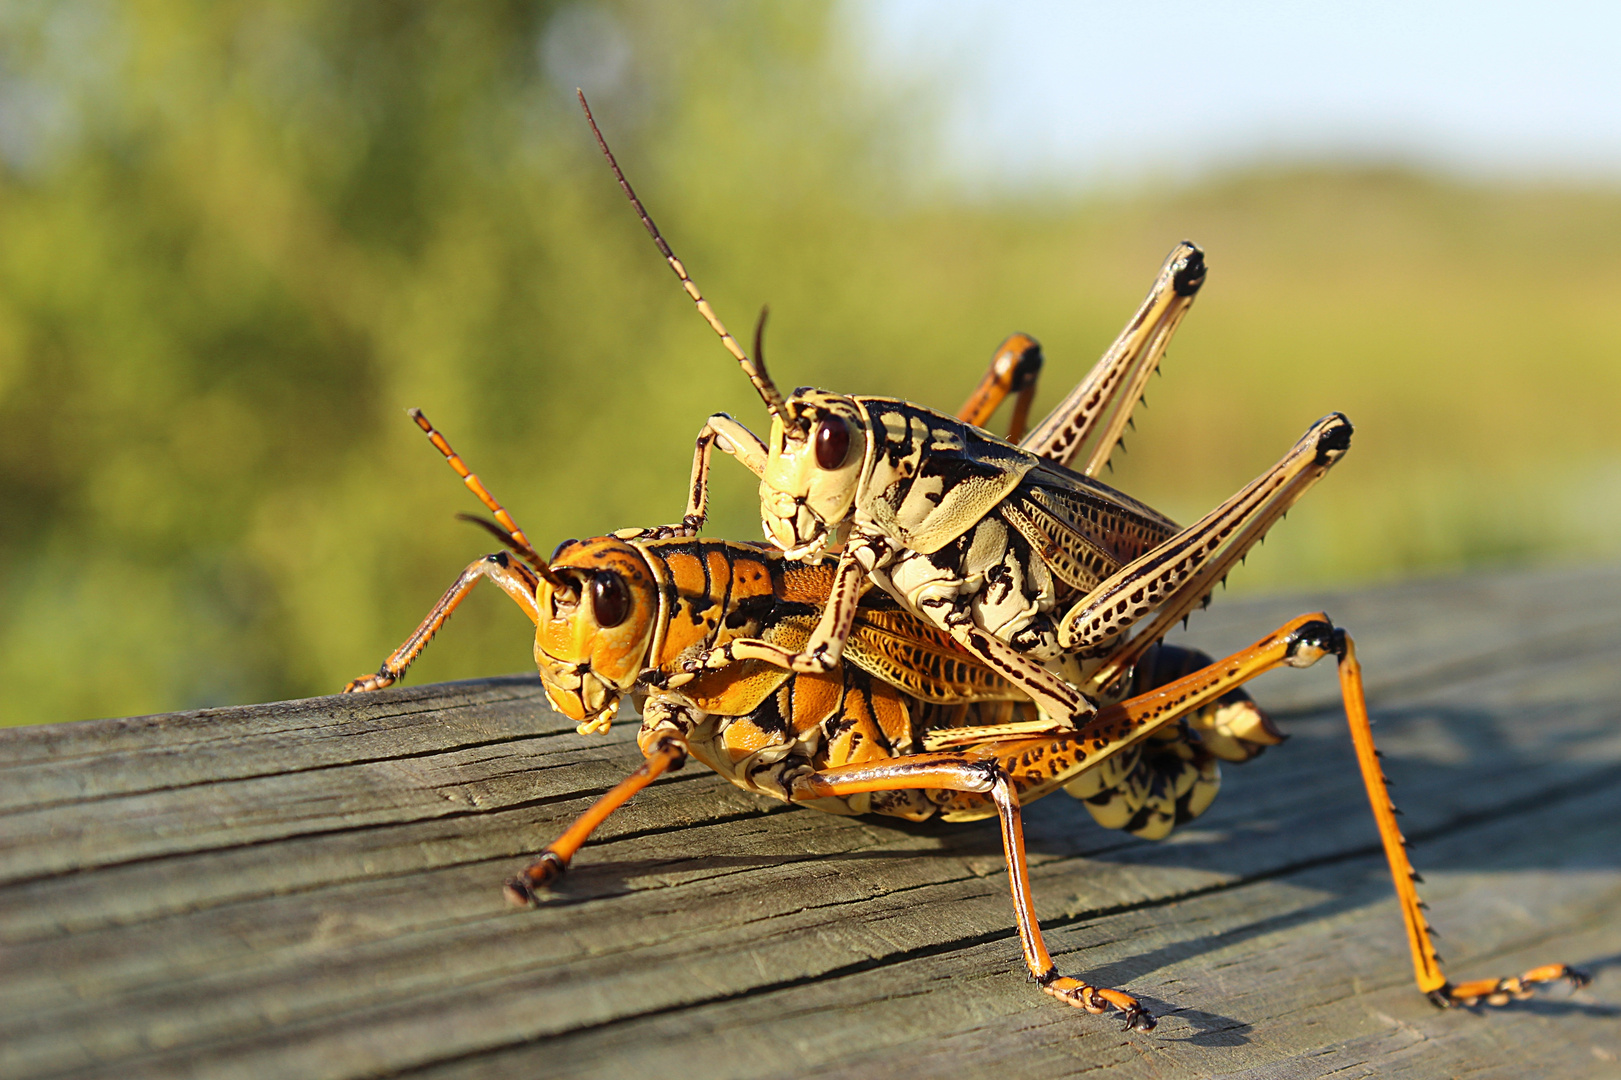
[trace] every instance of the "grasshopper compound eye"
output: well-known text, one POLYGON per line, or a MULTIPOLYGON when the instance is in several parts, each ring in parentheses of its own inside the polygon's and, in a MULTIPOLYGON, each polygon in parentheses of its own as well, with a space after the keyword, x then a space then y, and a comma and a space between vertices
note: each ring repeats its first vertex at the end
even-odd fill
POLYGON ((850 436, 848 428, 843 421, 835 418, 821 420, 815 434, 815 455, 818 466, 825 471, 834 471, 843 465, 848 454, 850 443, 850 436))
POLYGON ((593 614, 599 627, 612 628, 621 625, 629 615, 631 604, 630 592, 624 580, 619 574, 611 572, 598 572, 593 576, 590 589, 593 614))

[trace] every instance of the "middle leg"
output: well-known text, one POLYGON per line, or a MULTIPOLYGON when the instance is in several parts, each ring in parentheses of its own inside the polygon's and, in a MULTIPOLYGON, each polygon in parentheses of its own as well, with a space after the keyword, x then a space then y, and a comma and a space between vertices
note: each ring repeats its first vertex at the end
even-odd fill
POLYGON ((938 789, 987 794, 995 803, 1000 823, 1017 930, 1028 971, 1045 992, 1069 1004, 1095 1014, 1118 1009, 1127 1029, 1150 1032, 1157 1023, 1134 997, 1119 990, 1093 986, 1082 980, 1060 975, 1044 943, 1031 896, 1018 796, 1008 773, 993 757, 971 751, 923 754, 876 763, 843 766, 801 776, 793 782, 791 797, 796 800, 843 796, 863 792, 909 789, 938 789))

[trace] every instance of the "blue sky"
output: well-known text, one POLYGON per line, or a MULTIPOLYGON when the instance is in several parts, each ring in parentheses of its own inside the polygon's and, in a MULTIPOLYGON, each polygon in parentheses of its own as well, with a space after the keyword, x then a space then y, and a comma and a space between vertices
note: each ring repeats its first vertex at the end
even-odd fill
POLYGON ((905 81, 932 71, 947 89, 940 102, 939 150, 950 170, 971 188, 1065 187, 1123 183, 1147 176, 1178 179, 1258 160, 1399 162, 1473 176, 1621 184, 1621 5, 1549 0, 1536 4, 1466 3, 1199 3, 1147 0, 1116 4, 966 0, 864 0, 846 8, 878 77, 905 81))

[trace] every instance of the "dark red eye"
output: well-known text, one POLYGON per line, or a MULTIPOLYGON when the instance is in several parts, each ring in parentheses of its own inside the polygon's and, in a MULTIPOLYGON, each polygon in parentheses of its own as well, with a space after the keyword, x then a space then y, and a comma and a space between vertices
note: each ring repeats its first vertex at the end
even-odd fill
POLYGON ((824 470, 831 471, 843 466, 849 450, 850 438, 848 429, 842 421, 835 419, 827 419, 820 422, 815 433, 815 452, 817 464, 824 470))
POLYGON ((610 628, 620 625, 629 615, 631 604, 630 593, 622 577, 614 572, 598 572, 593 577, 591 585, 591 596, 594 617, 599 627, 610 628))

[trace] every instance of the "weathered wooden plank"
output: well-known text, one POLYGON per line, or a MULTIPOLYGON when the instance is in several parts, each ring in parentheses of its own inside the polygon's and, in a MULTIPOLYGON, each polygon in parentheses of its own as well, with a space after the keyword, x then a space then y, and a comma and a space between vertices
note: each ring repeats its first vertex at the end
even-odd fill
MULTIPOLYGON (((94 731, 77 732, 74 740, 23 737, 11 789, 14 812, 0 815, 0 840, 8 852, 4 873, 27 878, 51 872, 53 865, 91 866, 145 857, 187 844, 201 850, 217 844, 201 826, 213 816, 233 844, 322 828, 324 819, 337 819, 347 828, 414 815, 441 816, 524 801, 525 777, 562 761, 573 776, 583 748, 571 739, 547 753, 533 741, 567 733, 566 722, 544 710, 532 685, 508 694, 500 709, 475 699, 466 724, 449 723, 444 709, 417 707, 422 691, 399 703, 392 694, 358 704, 348 699, 302 704, 303 722, 277 723, 293 710, 278 705, 268 717, 247 721, 237 709, 170 724, 111 722, 112 747, 100 758, 91 753, 94 731), (123 762, 130 729, 159 731, 167 744, 180 743, 169 728, 217 729, 185 739, 185 749, 162 757, 179 776, 207 776, 215 813, 201 810, 183 778, 155 787, 144 778, 164 771, 149 758, 123 762), (84 772, 100 781, 64 811, 63 773, 84 772), (233 740, 256 771, 248 774, 239 761, 216 771, 211 754, 228 752, 233 740), (145 796, 102 808, 90 800, 121 794, 145 796), (107 827, 127 821, 132 840, 127 846, 107 827), (118 770, 139 786, 109 789, 118 770), (62 762, 37 752, 42 742, 52 742, 62 762), (399 729, 399 746, 388 751, 390 724, 399 729), (37 864, 29 859, 34 842, 44 840, 37 864), (314 791, 341 801, 322 807, 314 791), (19 803, 31 787, 34 802, 19 803), (219 784, 235 778, 242 787, 219 784)), ((1434 623, 1436 633, 1415 637, 1410 652, 1431 665, 1462 641, 1474 643, 1476 657, 1513 655, 1498 639, 1525 622, 1515 617, 1490 630, 1457 620, 1434 623)), ((1614 631, 1616 604, 1606 623, 1590 614, 1559 629, 1561 648, 1592 649, 1596 635, 1614 631)), ((1333 679, 1273 678, 1268 689, 1314 703, 1333 693, 1333 679)), ((605 778, 582 774, 582 791, 600 790, 605 778)), ((1403 678, 1387 674, 1373 679, 1376 701, 1382 678, 1403 678)), ((1511 605, 1493 605, 1492 612, 1515 611, 1511 605)), ((1264 627, 1281 619, 1248 619, 1264 627)), ((1247 626, 1240 641, 1258 633, 1247 626)))
POLYGON ((442 688, 409 687, 368 698, 326 698, 145 717, 9 729, 4 732, 5 756, 0 762, 0 810, 45 807, 61 803, 210 782, 435 753, 457 746, 477 746, 540 734, 569 732, 573 726, 546 709, 536 680, 524 677, 461 682, 449 696, 442 688))
MULTIPOLYGON (((1377 855, 1266 879, 1171 904, 1073 923, 1048 932, 1061 966, 1123 980, 1164 1006, 1166 1017, 1154 1039, 1143 1039, 1033 999, 1016 966, 1016 946, 1008 939, 662 1015, 654 1015, 425 1069, 415 1075, 461 1079, 525 1074, 543 1065, 550 1076, 636 1075, 664 1068, 673 1042, 704 1045, 705 1076, 871 1076, 878 1068, 895 1077, 978 1075, 1014 1069, 1021 1075, 1060 1075, 1112 1066, 1121 1077, 1396 1075, 1415 1044, 1444 1053, 1427 1061, 1421 1076, 1524 1073, 1527 1055, 1503 1051, 1521 1038, 1557 1049, 1539 1068, 1544 1075, 1604 1075, 1590 1046, 1619 1050, 1614 1020, 1621 1010, 1555 990, 1545 1001, 1478 1018, 1437 1011, 1412 991, 1397 913, 1377 855), (1308 967, 1328 972, 1300 992, 1300 971, 1308 967), (1320 1049, 1300 1054, 1303 1032, 1320 1049)), ((1612 786, 1544 810, 1463 829, 1424 849, 1435 865, 1469 867, 1428 876, 1438 922, 1472 927, 1460 969, 1514 970, 1545 955, 1549 936, 1581 941, 1591 956, 1621 952, 1621 926, 1611 917, 1621 899, 1613 839, 1621 792, 1612 786), (1560 867, 1603 866, 1612 870, 1602 888, 1560 867), (1527 844, 1542 845, 1546 857, 1536 869, 1521 862, 1527 844), (1568 815, 1582 822, 1576 829, 1549 827, 1568 815)))
MULTIPOLYGON (((783 994, 846 994, 814 1015, 849 1016, 896 997, 894 971, 929 970, 924 1025, 876 1021, 838 1045, 854 1057, 802 1057, 856 1073, 886 1046, 964 1036, 951 1016, 975 1014, 985 984, 1014 986, 993 1016, 1043 1017, 1060 1055, 1088 1054, 1100 1028, 1021 985, 995 829, 838 819, 756 799, 696 769, 657 784, 609 822, 550 907, 533 913, 506 910, 495 888, 502 877, 636 760, 626 724, 606 740, 582 740, 540 707, 533 681, 498 680, 242 710, 0 733, 0 943, 0 1071, 9 1076, 71 1073, 372 1075, 438 1063, 476 1071, 538 1038, 576 1072, 611 1071, 651 1046, 686 1045, 699 1055, 688 1075, 720 1074, 709 1047, 721 1037, 770 1041, 783 994), (747 1022, 713 1018, 758 1000, 747 1022)), ((1445 582, 1328 599, 1334 617, 1359 630, 1389 767, 1413 832, 1444 845, 1494 822, 1556 820, 1572 799, 1617 789, 1621 572, 1606 570, 1445 582)), ((1291 910, 1295 876, 1342 871, 1383 897, 1362 867, 1374 837, 1339 720, 1311 713, 1335 694, 1328 669, 1272 676, 1260 696, 1289 701, 1296 739, 1252 765, 1232 770, 1218 805, 1177 843, 1153 846, 1094 828, 1080 807, 1058 795, 1027 814, 1040 914, 1066 936, 1120 919, 1141 927, 1119 940, 1121 976, 1153 997, 1154 933, 1221 943, 1220 921, 1291 910)), ((1310 997, 1327 962, 1267 966, 1275 992, 1266 1016, 1361 1014, 1360 996, 1310 997)), ((1316 602, 1253 602, 1201 617, 1212 648, 1240 645, 1316 602)), ((1545 878, 1584 902, 1614 905, 1614 864, 1545 878)), ((1441 922, 1471 949, 1483 950, 1496 915, 1441 922)), ((1320 902, 1278 931, 1288 947, 1328 921, 1320 902)), ((1369 985, 1402 989, 1406 960, 1392 953, 1369 985)), ((1488 863, 1429 861, 1420 865, 1485 879, 1488 863)), ((1539 874, 1555 848, 1513 834, 1539 874)), ((1557 942, 1586 940, 1580 920, 1544 923, 1557 942)), ((1160 1000, 1190 1018, 1204 1004, 1168 987, 1160 1000)), ((1388 910, 1367 932, 1400 946, 1400 928, 1388 910)), ((1214 950, 1187 946, 1190 987, 1214 950)), ((1280 1027, 1279 1061, 1304 1052, 1280 1027)))

